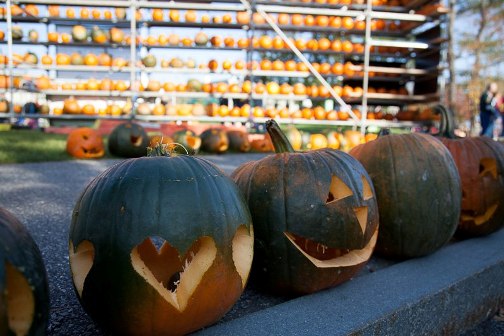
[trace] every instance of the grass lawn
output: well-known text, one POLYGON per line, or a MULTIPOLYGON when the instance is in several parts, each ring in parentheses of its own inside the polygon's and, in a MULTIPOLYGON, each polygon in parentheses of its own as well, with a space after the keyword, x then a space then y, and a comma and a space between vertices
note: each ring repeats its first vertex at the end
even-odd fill
MULTIPOLYGON (((0 132, 0 164, 11 163, 41 162, 71 160, 75 158, 66 153, 66 143, 67 135, 61 134, 57 134, 45 133, 39 130, 12 130, 0 132)), ((105 157, 114 158, 108 152, 105 157)))

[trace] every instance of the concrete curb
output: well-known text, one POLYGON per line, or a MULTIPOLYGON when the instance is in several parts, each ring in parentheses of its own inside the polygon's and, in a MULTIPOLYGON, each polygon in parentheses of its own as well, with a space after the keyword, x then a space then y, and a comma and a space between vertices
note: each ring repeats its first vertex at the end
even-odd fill
POLYGON ((197 335, 397 335, 456 335, 473 327, 493 314, 504 301, 504 229, 489 236, 454 243, 429 256, 405 261, 353 280, 338 287, 311 295, 301 297, 273 307, 224 323, 200 331, 197 335))

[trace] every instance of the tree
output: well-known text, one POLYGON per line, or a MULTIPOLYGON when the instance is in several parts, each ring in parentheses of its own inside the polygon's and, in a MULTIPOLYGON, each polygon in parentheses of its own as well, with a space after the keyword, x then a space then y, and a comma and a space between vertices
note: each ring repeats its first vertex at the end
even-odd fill
MULTIPOLYGON (((457 25, 461 27, 459 32, 457 33, 458 39, 456 43, 459 49, 459 53, 458 58, 464 62, 465 66, 461 69, 460 73, 462 79, 461 83, 465 90, 473 106, 477 107, 480 95, 486 84, 490 81, 498 79, 499 73, 499 66, 504 60, 504 24, 504 0, 458 0, 455 6, 457 13, 457 25)), ((474 108, 472 118, 477 112, 477 108, 474 108)))

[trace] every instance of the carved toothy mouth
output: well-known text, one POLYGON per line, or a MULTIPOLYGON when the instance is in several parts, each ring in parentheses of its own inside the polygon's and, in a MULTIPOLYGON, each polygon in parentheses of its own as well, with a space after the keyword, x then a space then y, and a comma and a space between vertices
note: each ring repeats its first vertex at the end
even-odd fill
POLYGON ((376 244, 378 233, 378 227, 365 248, 353 250, 338 248, 332 248, 325 245, 288 232, 284 232, 285 235, 294 246, 309 260, 318 268, 324 268, 345 267, 357 265, 367 261, 370 257, 376 244))
POLYGON ((498 205, 497 203, 489 207, 485 213, 481 215, 475 215, 473 211, 462 211, 461 218, 462 221, 472 221, 477 225, 481 225, 485 223, 493 216, 497 209, 498 205))

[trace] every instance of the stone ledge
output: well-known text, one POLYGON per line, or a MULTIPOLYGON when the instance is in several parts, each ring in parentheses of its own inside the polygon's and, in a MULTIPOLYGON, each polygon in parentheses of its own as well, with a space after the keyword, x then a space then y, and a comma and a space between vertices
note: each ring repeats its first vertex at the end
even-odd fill
POLYGON ((207 328, 196 334, 201 335, 398 335, 433 335, 437 334, 456 335, 473 327, 494 313, 504 301, 504 229, 489 236, 462 241, 447 246, 429 256, 405 261, 358 278, 335 288, 295 299, 255 313, 207 328))

